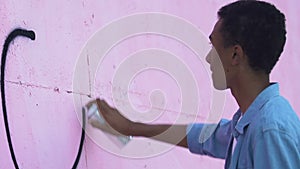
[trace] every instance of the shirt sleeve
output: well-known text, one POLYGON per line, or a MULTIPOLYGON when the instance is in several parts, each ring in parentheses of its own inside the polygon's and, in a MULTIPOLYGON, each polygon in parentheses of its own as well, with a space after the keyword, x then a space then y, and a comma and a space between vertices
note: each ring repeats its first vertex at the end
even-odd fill
POLYGON ((254 169, 268 168, 277 169, 291 169, 300 168, 300 159, 299 148, 294 140, 298 138, 293 138, 286 133, 277 129, 271 129, 264 131, 260 137, 256 138, 256 142, 254 148, 254 169))
POLYGON ((206 155, 217 158, 225 159, 227 148, 229 144, 229 141, 231 137, 231 121, 230 121, 223 119, 216 125, 210 124, 197 123, 195 124, 189 124, 187 128, 187 141, 190 152, 203 155, 206 155), (209 138, 203 139, 206 141, 200 141, 202 140, 200 135, 204 135, 202 134, 207 132, 211 132, 213 134, 209 134, 209 138), (210 126, 214 128, 212 132, 210 126))

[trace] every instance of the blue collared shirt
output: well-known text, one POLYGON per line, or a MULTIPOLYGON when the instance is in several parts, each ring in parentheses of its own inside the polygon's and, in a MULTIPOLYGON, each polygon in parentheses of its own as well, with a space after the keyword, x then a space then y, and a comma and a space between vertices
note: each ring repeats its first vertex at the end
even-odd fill
POLYGON ((225 166, 226 169, 234 169, 238 168, 249 169, 300 169, 300 122, 298 117, 286 99, 279 95, 279 85, 276 83, 269 86, 260 93, 245 112, 242 118, 238 121, 242 112, 238 110, 230 121, 223 119, 214 127, 215 129, 210 137, 206 141, 201 141, 201 133, 206 133, 202 131, 210 128, 205 124, 190 124, 187 128, 187 137, 189 150, 193 153, 212 156, 218 158, 226 159, 225 166), (237 142, 232 155, 232 142, 235 138, 237 142))

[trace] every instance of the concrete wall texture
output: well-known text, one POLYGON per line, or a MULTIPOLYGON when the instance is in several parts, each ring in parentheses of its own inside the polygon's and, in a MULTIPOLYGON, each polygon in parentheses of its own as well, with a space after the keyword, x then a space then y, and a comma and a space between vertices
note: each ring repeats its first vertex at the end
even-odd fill
MULTIPOLYGON (((210 75, 205 68, 205 62, 202 56, 197 55, 184 40, 168 36, 163 31, 167 31, 171 34, 177 34, 171 31, 182 27, 176 21, 185 21, 201 31, 203 35, 200 50, 201 55, 207 53, 207 47, 208 37, 217 19, 216 12, 221 6, 230 2, 229 0, 154 0, 150 1, 142 0, 54 0, 50 1, 32 0, 23 1, 11 0, 0 0, 0 40, 3 44, 8 34, 14 29, 19 27, 32 30, 36 33, 36 41, 20 37, 15 40, 8 51, 5 83, 8 117, 12 140, 19 166, 23 169, 58 169, 71 168, 77 152, 81 131, 80 107, 91 99, 87 96, 105 98, 110 104, 124 110, 121 112, 133 120, 154 123, 174 123, 205 122, 209 114, 212 101, 212 93, 210 75), (148 15, 132 25, 126 25, 115 30, 111 28, 114 23, 121 23, 118 19, 148 12, 167 15, 179 19, 170 22, 172 30, 167 30, 167 25, 170 20, 159 20, 153 25, 147 21, 153 21, 154 14, 148 15), (96 32, 101 32, 104 28, 108 28, 108 32, 100 36, 96 41, 100 49, 112 40, 116 40, 105 55, 101 58, 101 62, 93 60, 95 53, 84 52, 84 48, 96 32), (142 32, 118 39, 119 34, 132 30, 142 25, 144 30, 156 29, 162 31, 157 33, 142 32), (77 64, 84 66, 78 69, 83 71, 79 87, 74 86, 74 77, 77 64), (188 112, 183 111, 184 106, 190 107, 191 104, 196 104, 196 109, 184 108, 188 112), (182 121, 175 121, 181 115, 185 117, 182 121), (190 76, 195 81, 189 82, 190 76), (109 37, 101 40, 101 36, 109 37), (144 58, 137 61, 133 59, 144 58)), ((90 132, 86 138, 78 168, 100 169, 161 169, 170 168, 177 169, 190 168, 222 168, 225 161, 192 154, 186 149, 174 147, 169 147, 165 144, 141 138, 134 138, 126 147, 120 148, 110 144, 111 140, 100 132, 89 128, 90 132)), ((271 76, 271 80, 279 82, 281 94, 289 100, 296 112, 300 115, 300 82, 298 78, 300 71, 300 50, 298 46, 300 34, 299 10, 300 2, 296 0, 283 1, 277 0, 269 0, 287 15, 287 42, 283 53, 271 76)), ((7 169, 14 168, 10 155, 4 128, 3 116, 1 112, 0 117, 0 169, 7 169)), ((223 117, 230 118, 238 107, 229 91, 225 91, 225 103, 223 117)), ((191 36, 186 40, 194 40, 196 36, 189 34, 188 28, 182 29, 183 35, 191 36)))

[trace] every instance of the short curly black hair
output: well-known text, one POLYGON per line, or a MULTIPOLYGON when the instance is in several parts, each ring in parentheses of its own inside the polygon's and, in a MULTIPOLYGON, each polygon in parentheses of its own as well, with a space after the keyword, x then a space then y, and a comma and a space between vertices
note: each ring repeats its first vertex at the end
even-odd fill
POLYGON ((248 57, 249 64, 252 69, 256 71, 263 71, 269 75, 279 58, 283 50, 286 40, 286 34, 285 17, 283 13, 278 10, 275 6, 269 3, 261 1, 249 0, 240 0, 227 5, 221 8, 218 12, 218 16, 221 21, 222 19, 221 31, 224 41, 224 46, 227 47, 232 45, 239 44, 243 49, 245 53, 248 57))

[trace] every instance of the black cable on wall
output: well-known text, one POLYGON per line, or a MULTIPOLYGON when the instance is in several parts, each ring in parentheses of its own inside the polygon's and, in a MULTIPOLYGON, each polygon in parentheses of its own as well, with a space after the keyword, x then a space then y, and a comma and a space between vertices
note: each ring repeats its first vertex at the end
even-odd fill
MULTIPOLYGON (((18 28, 18 29, 13 30, 7 37, 3 46, 1 61, 1 94, 2 104, 3 116, 5 127, 6 134, 10 152, 14 165, 16 169, 20 169, 19 168, 13 148, 12 142, 10 134, 9 125, 7 114, 6 104, 5 93, 5 67, 7 55, 8 50, 11 43, 17 36, 21 36, 29 38, 32 40, 35 40, 35 35, 34 31, 29 30, 26 30, 18 28)), ((83 124, 82 129, 80 142, 78 152, 75 160, 73 164, 72 169, 76 169, 78 165, 81 155, 84 141, 85 137, 85 121, 86 115, 84 111, 83 110, 82 116, 83 124)))

